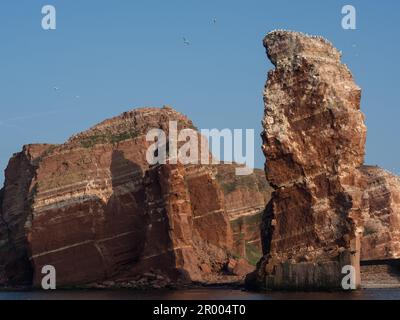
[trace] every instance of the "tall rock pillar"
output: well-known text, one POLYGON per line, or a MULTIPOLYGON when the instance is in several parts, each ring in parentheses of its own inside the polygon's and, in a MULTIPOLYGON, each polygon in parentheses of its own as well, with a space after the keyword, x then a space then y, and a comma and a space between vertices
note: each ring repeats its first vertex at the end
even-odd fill
POLYGON ((360 107, 361 90, 354 82, 350 70, 340 61, 341 54, 332 44, 320 37, 309 36, 301 33, 284 31, 274 31, 265 36, 264 43, 268 56, 276 68, 269 72, 264 94, 265 112, 263 122, 263 150, 266 157, 265 170, 267 178, 274 188, 272 199, 265 212, 262 228, 264 257, 259 261, 257 272, 250 277, 259 287, 275 289, 319 289, 340 287, 343 276, 341 267, 351 264, 355 269, 359 286, 359 231, 356 226, 356 220, 360 213, 359 204, 362 192, 357 186, 356 169, 363 164, 366 129, 360 107))

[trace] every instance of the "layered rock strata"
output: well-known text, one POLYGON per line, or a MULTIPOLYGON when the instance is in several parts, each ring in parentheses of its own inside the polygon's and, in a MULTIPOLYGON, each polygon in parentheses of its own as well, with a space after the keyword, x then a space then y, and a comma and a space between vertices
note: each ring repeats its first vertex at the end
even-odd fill
POLYGON ((265 211, 262 224, 263 258, 259 261, 256 272, 247 276, 247 284, 251 288, 312 290, 341 288, 343 266, 354 266, 356 286, 360 287, 360 262, 391 261, 399 257, 400 208, 399 203, 400 182, 398 178, 379 168, 363 166, 366 131, 363 115, 360 110, 361 89, 354 83, 350 70, 340 62, 341 54, 329 42, 322 38, 289 31, 274 31, 265 36, 264 43, 268 57, 276 68, 269 72, 264 94, 265 112, 263 123, 263 150, 266 157, 265 170, 267 178, 273 187, 272 198, 265 211))
POLYGON ((84 284, 127 284, 134 287, 148 286, 147 276, 156 286, 181 282, 239 281, 243 276, 228 271, 228 264, 236 259, 233 237, 222 189, 216 178, 213 166, 167 164, 151 166, 146 162, 146 152, 152 142, 146 141, 145 135, 150 129, 159 128, 168 134, 170 120, 178 121, 178 130, 195 127, 190 120, 169 107, 137 109, 103 122, 84 132, 74 136, 62 145, 29 145, 12 157, 6 171, 5 186, 0 195, 0 283, 10 285, 40 285, 43 276, 41 270, 44 265, 53 265, 57 270, 57 286, 80 286, 84 284))
POLYGON ((359 169, 360 177, 360 182, 363 193, 362 194, 362 222, 360 227, 362 235, 361 238, 361 261, 365 262, 377 260, 394 260, 400 258, 400 178, 392 174, 385 170, 375 166, 363 166, 359 169))
POLYGON ((228 214, 233 232, 234 248, 236 254, 248 260, 251 264, 255 265, 262 256, 262 251, 260 227, 266 203, 270 200, 272 189, 266 181, 264 171, 259 169, 254 169, 254 174, 245 176, 237 176, 235 173, 235 165, 216 165, 217 172, 216 177, 223 191, 225 200, 225 208, 228 214))
POLYGON ((275 31, 265 36, 264 43, 268 56, 276 68, 269 72, 264 94, 265 112, 263 123, 263 150, 266 157, 265 169, 268 180, 274 188, 271 201, 266 210, 263 222, 263 240, 265 256, 260 263, 258 270, 261 283, 268 288, 329 288, 340 287, 342 265, 353 265, 358 270, 357 258, 359 241, 353 217, 359 214, 360 205, 357 203, 360 191, 355 180, 355 170, 363 164, 366 133, 363 116, 360 110, 360 88, 355 84, 348 68, 340 62, 340 53, 327 41, 319 37, 314 37, 295 32, 275 31))

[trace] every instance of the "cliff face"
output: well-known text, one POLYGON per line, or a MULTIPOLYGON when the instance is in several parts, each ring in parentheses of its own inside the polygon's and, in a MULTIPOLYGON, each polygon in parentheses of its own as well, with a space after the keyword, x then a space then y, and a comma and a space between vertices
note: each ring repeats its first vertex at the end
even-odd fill
POLYGON ((137 109, 105 121, 86 131, 72 137, 62 145, 28 145, 12 157, 6 170, 4 189, 0 189, 0 285, 40 285, 42 265, 52 265, 57 269, 57 286, 84 285, 138 288, 157 287, 183 282, 212 282, 241 280, 258 260, 257 269, 246 278, 250 287, 277 289, 324 289, 341 288, 342 266, 351 265, 356 269, 357 285, 360 285, 360 262, 366 262, 370 270, 374 270, 374 261, 391 261, 400 258, 400 185, 399 178, 380 168, 363 165, 366 130, 360 107, 361 92, 347 67, 341 63, 339 52, 324 39, 295 32, 275 31, 268 34, 264 40, 268 56, 276 68, 269 72, 264 94, 265 112, 263 122, 263 151, 266 157, 265 171, 257 170, 250 176, 235 176, 236 164, 214 165, 185 165, 169 163, 151 166, 146 162, 146 152, 152 142, 146 141, 145 135, 150 129, 159 128, 168 134, 170 120, 178 121, 178 130, 195 127, 190 120, 169 107, 137 109))
POLYGON ((276 31, 267 35, 264 41, 268 56, 275 66, 274 70, 270 71, 264 94, 265 110, 263 140, 263 150, 267 159, 265 167, 267 178, 275 188, 264 224, 264 235, 271 238, 266 249, 269 254, 266 270, 267 287, 305 286, 309 285, 317 287, 332 287, 340 285, 341 266, 348 264, 355 265, 353 254, 356 244, 355 227, 351 217, 356 209, 352 200, 352 192, 355 186, 354 177, 354 170, 363 163, 366 130, 360 109, 360 90, 354 83, 350 72, 340 61, 340 54, 331 44, 321 38, 306 36, 293 32, 276 31))
POLYGON ((23 284, 30 283, 33 271, 29 260, 30 253, 27 244, 27 239, 25 231, 26 224, 29 220, 32 213, 31 207, 32 195, 36 192, 31 183, 35 174, 35 159, 50 145, 32 145, 24 147, 22 151, 11 158, 9 162, 8 169, 5 173, 5 186, 2 190, 0 204, 1 204, 0 231, 0 283, 6 281, 13 283, 17 282, 23 284))
POLYGON ((362 208, 361 239, 361 261, 381 260, 396 259, 400 259, 400 178, 380 168, 371 166, 364 166, 359 169, 361 182, 363 192, 362 197, 363 204, 362 208))
POLYGON ((266 181, 264 170, 254 169, 254 174, 246 176, 235 176, 235 166, 231 165, 216 165, 217 173, 216 178, 223 190, 225 201, 225 208, 228 214, 233 232, 234 247, 236 254, 247 259, 251 264, 255 265, 262 256, 262 250, 260 228, 266 203, 270 200, 272 189, 266 181))
POLYGON ((351 265, 356 269, 356 285, 360 284, 360 259, 367 260, 391 258, 398 255, 398 219, 400 214, 398 204, 398 180, 378 169, 362 167, 366 134, 363 115, 360 111, 360 91, 347 67, 340 62, 340 53, 327 41, 322 38, 286 31, 274 31, 265 36, 264 43, 268 57, 276 68, 269 72, 264 94, 265 112, 263 123, 263 150, 266 157, 265 170, 267 178, 273 187, 272 199, 265 211, 262 226, 262 238, 264 254, 258 265, 257 272, 248 276, 248 285, 262 288, 283 289, 312 289, 341 288, 342 266, 351 265), (372 224, 377 229, 371 234, 372 224))
MULTIPOLYGON (((146 160, 146 152, 151 142, 147 142, 145 136, 149 129, 159 128, 168 133, 169 120, 177 120, 179 129, 194 127, 191 121, 170 107, 137 109, 105 121, 82 133, 74 136, 62 145, 29 145, 11 159, 6 171, 5 187, 2 196, 0 228, 0 283, 13 285, 22 284, 40 285, 42 265, 53 265, 57 272, 57 286, 78 285, 105 281, 127 283, 131 286, 148 286, 148 280, 157 285, 180 281, 217 281, 227 276, 226 267, 236 250, 233 244, 233 236, 222 190, 215 177, 213 166, 186 166, 169 164, 149 166, 146 160), (155 279, 143 280, 143 274, 155 279)), ((242 274, 229 278, 235 280, 242 278, 242 274)))

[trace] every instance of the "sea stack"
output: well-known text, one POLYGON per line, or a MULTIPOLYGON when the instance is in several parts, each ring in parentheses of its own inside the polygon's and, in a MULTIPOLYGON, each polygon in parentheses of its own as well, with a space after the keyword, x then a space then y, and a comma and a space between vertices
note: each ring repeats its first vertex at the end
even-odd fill
POLYGON ((264 94, 265 111, 263 122, 263 149, 266 159, 265 167, 266 177, 273 187, 272 199, 265 212, 262 233, 265 256, 259 264, 258 275, 260 283, 268 289, 310 289, 339 288, 342 276, 341 271, 343 266, 352 265, 359 276, 359 254, 360 240, 354 217, 359 209, 358 200, 359 190, 355 176, 356 169, 363 164, 366 129, 360 107, 361 90, 354 82, 351 72, 341 61, 341 53, 323 38, 288 31, 274 31, 265 36, 264 43, 268 57, 276 68, 269 72, 264 94))
POLYGON ((265 210, 261 230, 263 256, 257 266, 257 270, 247 276, 247 286, 257 289, 322 290, 341 289, 344 276, 352 272, 351 288, 399 285, 399 280, 392 271, 398 268, 400 255, 400 181, 398 177, 378 167, 364 165, 366 129, 360 107, 361 90, 355 83, 347 66, 341 63, 341 53, 329 42, 321 37, 312 36, 297 32, 279 30, 269 33, 263 41, 268 56, 275 68, 269 72, 264 94, 263 144, 262 148, 266 157, 265 168, 266 177, 273 188, 272 198, 265 210))

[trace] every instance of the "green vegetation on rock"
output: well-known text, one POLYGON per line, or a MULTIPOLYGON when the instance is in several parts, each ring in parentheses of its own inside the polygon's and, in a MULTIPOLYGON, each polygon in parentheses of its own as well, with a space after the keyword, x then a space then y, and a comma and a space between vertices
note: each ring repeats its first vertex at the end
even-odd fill
POLYGON ((52 154, 58 146, 57 144, 53 144, 55 145, 50 145, 43 153, 41 157, 43 158, 52 154))
POLYGON ((250 264, 255 266, 258 262, 262 256, 262 253, 260 249, 250 243, 246 242, 245 244, 246 252, 246 258, 247 260, 250 264))
POLYGON ((371 235, 377 233, 377 232, 376 228, 368 225, 367 224, 364 228, 364 230, 363 235, 366 236, 371 235))
POLYGON ((130 139, 136 138, 138 135, 137 131, 131 130, 133 131, 129 131, 117 134, 104 133, 96 134, 83 138, 80 142, 81 145, 85 148, 90 148, 94 146, 94 145, 108 143, 118 143, 118 142, 130 139))

